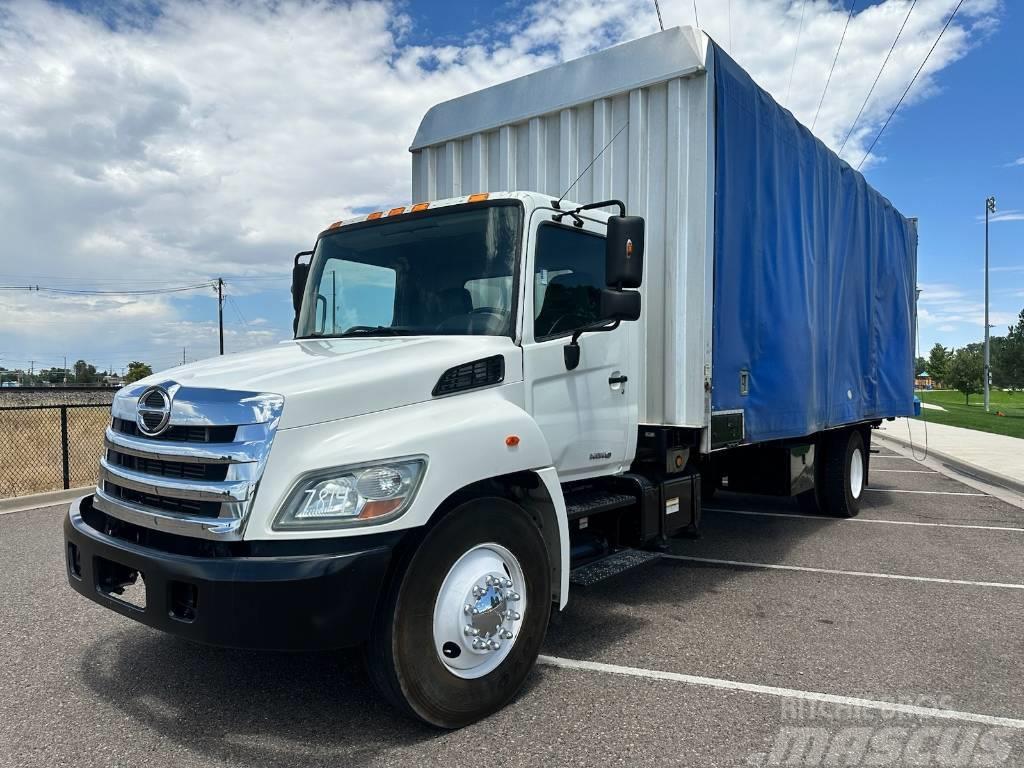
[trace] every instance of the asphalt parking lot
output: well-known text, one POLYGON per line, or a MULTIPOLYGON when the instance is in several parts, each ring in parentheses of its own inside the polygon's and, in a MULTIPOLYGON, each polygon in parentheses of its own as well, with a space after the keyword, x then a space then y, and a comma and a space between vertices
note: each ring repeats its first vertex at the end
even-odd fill
POLYGON ((0 764, 23 766, 94 765, 154 766, 571 765, 1024 765, 1024 510, 882 447, 872 458, 871 483, 860 518, 848 521, 802 516, 793 503, 721 494, 705 507, 702 539, 673 541, 669 555, 574 593, 568 609, 550 630, 541 662, 514 704, 486 721, 448 734, 401 719, 376 699, 356 654, 302 655, 238 652, 195 646, 136 624, 79 597, 66 585, 60 529, 65 506, 0 515, 0 558, 6 578, 0 608, 0 764))

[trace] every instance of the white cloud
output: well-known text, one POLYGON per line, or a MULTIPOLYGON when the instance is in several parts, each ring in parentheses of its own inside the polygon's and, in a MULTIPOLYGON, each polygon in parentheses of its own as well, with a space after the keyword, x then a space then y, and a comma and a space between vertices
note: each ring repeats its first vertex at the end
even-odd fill
POLYGON ((1006 164, 1006 167, 1011 167, 1024 166, 1024 157, 1020 157, 1006 164))
MULTIPOLYGON (((406 45, 415 20, 398 4, 386 0, 285 2, 169 1, 153 17, 143 4, 115 5, 102 20, 37 0, 16 0, 0 6, 0 215, 3 221, 0 281, 110 287, 127 283, 182 284, 215 276, 282 273, 295 253, 327 223, 359 209, 409 201, 410 165, 407 148, 422 114, 433 103, 655 30, 656 18, 649 0, 577 0, 570 8, 546 2, 531 3, 499 29, 477 31, 461 45, 406 45)), ((189 344, 199 355, 213 352, 215 335, 191 305, 168 297, 88 302, 4 293, 0 298, 0 324, 16 355, 51 349, 124 349, 129 357, 189 344)), ((806 125, 812 122, 847 14, 839 4, 817 0, 807 3, 790 98, 786 99, 801 6, 800 0, 731 0, 731 22, 726 3, 700 3, 701 25, 806 125)), ((909 6, 907 0, 884 0, 855 14, 814 130, 832 147, 841 143, 909 6)), ((919 3, 843 155, 855 165, 925 55, 955 0, 919 3)), ((990 33, 1001 10, 999 0, 966 0, 902 109, 939 91, 936 75, 990 33)), ((692 0, 662 2, 666 26, 692 24, 692 0)), ((288 329, 264 323, 252 337, 253 316, 233 344, 284 336, 288 329)), ((286 282, 266 282, 280 292, 287 304, 286 282)), ((253 290, 258 283, 240 283, 234 291, 253 290)))

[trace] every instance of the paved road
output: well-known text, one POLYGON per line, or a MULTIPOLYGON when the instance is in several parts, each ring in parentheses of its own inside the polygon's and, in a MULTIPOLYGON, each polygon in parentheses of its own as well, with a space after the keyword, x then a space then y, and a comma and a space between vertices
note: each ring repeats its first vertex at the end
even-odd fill
POLYGON ((707 506, 702 539, 672 541, 671 556, 576 592, 566 613, 549 634, 541 664, 514 705, 486 721, 455 733, 441 733, 397 717, 375 698, 355 654, 293 655, 228 651, 195 646, 137 625, 78 597, 65 583, 60 527, 63 506, 0 515, 0 558, 6 579, 0 607, 0 764, 21 766, 94 765, 154 766, 573 765, 868 765, 1024 765, 1024 512, 884 449, 873 460, 872 486, 860 519, 845 521, 801 516, 792 503, 723 494, 707 506))

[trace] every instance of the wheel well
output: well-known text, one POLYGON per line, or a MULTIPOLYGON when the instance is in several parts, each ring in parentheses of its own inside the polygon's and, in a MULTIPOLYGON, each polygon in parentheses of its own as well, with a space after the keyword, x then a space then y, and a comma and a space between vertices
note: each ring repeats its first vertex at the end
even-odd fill
POLYGON ((424 529, 429 529, 450 511, 470 499, 488 496, 497 496, 514 502, 523 508, 539 528, 547 550, 551 573, 552 599, 558 602, 561 579, 561 554, 559 529, 555 505, 545 484, 534 471, 520 471, 475 482, 460 488, 445 499, 434 512, 424 529))

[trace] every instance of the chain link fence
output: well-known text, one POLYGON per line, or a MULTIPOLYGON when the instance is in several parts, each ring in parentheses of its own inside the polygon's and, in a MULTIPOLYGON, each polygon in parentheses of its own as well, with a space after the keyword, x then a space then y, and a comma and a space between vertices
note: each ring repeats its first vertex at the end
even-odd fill
POLYGON ((0 406, 0 498, 92 485, 96 482, 99 459, 102 453, 104 432, 110 420, 110 404, 67 404, 53 405, 0 406))

